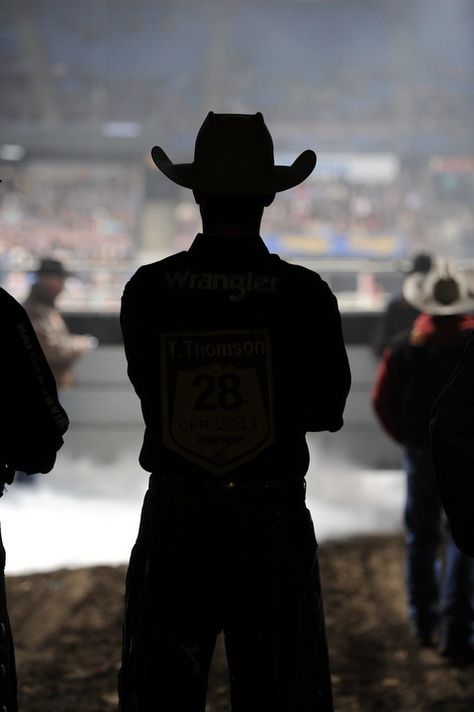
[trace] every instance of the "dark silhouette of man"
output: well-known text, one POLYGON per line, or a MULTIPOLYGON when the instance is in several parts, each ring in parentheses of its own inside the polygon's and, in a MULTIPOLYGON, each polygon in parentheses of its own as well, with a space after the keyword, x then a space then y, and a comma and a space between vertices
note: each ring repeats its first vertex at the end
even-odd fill
MULTIPOLYGON (((373 340, 372 347, 375 356, 381 357, 385 348, 397 334, 410 328, 420 313, 418 309, 407 301, 403 294, 397 294, 390 299, 385 311, 379 319, 376 328, 373 340)), ((424 275, 428 273, 432 265, 432 259, 430 255, 425 253, 419 253, 413 257, 412 264, 407 275, 418 274, 424 275)))
MULTIPOLYGON (((63 442, 62 436, 68 427, 68 420, 65 412, 58 402, 55 382, 31 324, 22 306, 4 290, 0 287, 0 311, 2 318, 2 347, 0 351, 0 376, 2 384, 2 398, 0 410, 1 427, 0 454, 0 497, 3 493, 5 483, 11 484, 18 469, 27 474, 49 472, 53 467, 57 453, 63 442)), ((0 708, 12 712, 17 711, 15 662, 13 643, 7 608, 4 573, 5 563, 5 551, 0 537, 0 708)))
POLYGON ((317 158, 312 151, 304 151, 291 166, 274 165, 272 139, 261 115, 214 114, 210 111, 197 136, 193 164, 173 164, 160 147, 151 152, 157 167, 174 182, 193 190, 202 218, 204 231, 196 237, 189 250, 140 268, 124 288, 121 318, 129 376, 141 401, 146 429, 139 462, 151 474, 138 536, 131 557, 127 578, 122 667, 119 678, 120 710, 205 711, 209 667, 217 635, 224 631, 233 712, 333 710, 316 544, 310 513, 305 506, 305 474, 310 464, 305 432, 340 429, 350 378, 336 298, 315 272, 285 262, 269 252, 259 235, 261 216, 276 194, 300 183, 312 172, 317 158))
POLYGON ((468 556, 474 557, 474 333, 471 333, 466 348, 456 369, 434 406, 431 427, 432 442, 431 455, 436 477, 439 495, 450 525, 453 538, 460 550, 468 556))
POLYGON ((427 275, 413 274, 404 283, 404 297, 422 312, 408 332, 399 335, 385 351, 377 375, 372 398, 375 410, 384 428, 404 449, 407 490, 405 510, 406 540, 406 584, 411 626, 421 645, 430 647, 438 636, 440 653, 454 663, 473 660, 472 629, 474 618, 473 582, 474 563, 460 552, 449 535, 443 538, 443 525, 441 505, 436 489, 434 474, 430 456, 430 422, 432 406, 450 377, 465 347, 470 329, 474 328, 474 320, 468 313, 474 304, 463 278, 445 261, 439 260, 427 275), (440 549, 444 542, 444 564, 441 572, 440 549))

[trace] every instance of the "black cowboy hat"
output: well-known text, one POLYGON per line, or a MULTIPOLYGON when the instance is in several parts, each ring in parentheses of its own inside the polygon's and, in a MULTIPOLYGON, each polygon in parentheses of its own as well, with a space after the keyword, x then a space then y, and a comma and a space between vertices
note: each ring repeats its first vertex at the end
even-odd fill
POLYGON ((414 255, 413 254, 411 264, 408 269, 403 270, 406 274, 421 273, 425 274, 429 272, 433 265, 433 259, 431 255, 427 253, 418 253, 414 255))
POLYGON ((62 262, 56 259, 47 257, 41 259, 40 263, 35 273, 38 276, 54 276, 67 277, 72 276, 72 273, 65 268, 62 262))
POLYGON ((216 114, 210 111, 196 136, 194 162, 176 164, 171 161, 161 147, 155 146, 151 152, 154 163, 166 176, 179 185, 204 193, 231 195, 267 195, 286 190, 299 184, 309 176, 316 164, 316 154, 311 150, 307 150, 300 154, 291 166, 275 165, 272 139, 260 111, 254 115, 234 114, 216 114))

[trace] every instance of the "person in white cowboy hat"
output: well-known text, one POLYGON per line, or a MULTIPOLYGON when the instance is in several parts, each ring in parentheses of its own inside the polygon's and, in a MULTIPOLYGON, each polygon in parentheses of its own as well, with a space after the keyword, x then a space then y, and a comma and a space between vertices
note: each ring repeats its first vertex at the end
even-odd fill
POLYGON ((456 366, 465 347, 470 330, 474 327, 474 318, 468 313, 474 308, 474 299, 463 276, 446 260, 438 258, 427 275, 409 274, 404 284, 403 293, 408 302, 422 312, 408 331, 397 336, 385 350, 377 374, 372 396, 373 407, 385 431, 403 447, 406 475, 405 525, 406 529, 406 584, 410 624, 421 645, 430 647, 437 641, 442 655, 454 663, 474 661, 474 651, 472 637, 474 618, 473 580, 474 562, 460 552, 449 533, 443 538, 443 521, 441 503, 437 492, 430 454, 430 423, 432 407, 456 366), (440 551, 444 543, 444 564, 440 578, 440 551))
POLYGON ((301 183, 313 170, 317 156, 306 150, 289 166, 274 165, 273 142, 262 116, 209 113, 198 133, 193 163, 174 164, 158 146, 151 153, 158 168, 174 182, 193 190, 202 217, 203 229, 187 250, 139 269, 126 286, 122 300, 121 321, 129 375, 140 399, 146 428, 139 462, 151 474, 138 536, 128 568, 122 662, 119 678, 120 712, 159 709, 204 712, 209 668, 218 633, 224 632, 230 676, 232 709, 237 712, 333 710, 315 536, 309 512, 305 506, 305 476, 309 462, 306 431, 340 430, 350 374, 336 299, 318 274, 270 254, 258 232, 263 212, 277 193, 301 183))

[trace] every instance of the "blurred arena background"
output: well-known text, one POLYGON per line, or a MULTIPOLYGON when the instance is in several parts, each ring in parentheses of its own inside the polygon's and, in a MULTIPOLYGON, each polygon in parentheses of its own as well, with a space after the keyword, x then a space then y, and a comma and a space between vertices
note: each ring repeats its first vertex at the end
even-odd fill
MULTIPOLYGON (((377 361, 369 349, 376 321, 390 296, 400 288, 412 254, 421 250, 454 258, 463 270, 474 267, 474 42, 474 3, 467 0, 142 0, 2 0, 0 11, 0 284, 22 301, 39 257, 46 254, 62 259, 73 272, 60 302, 72 330, 97 335, 101 346, 79 364, 77 384, 63 396, 72 423, 53 475, 42 480, 36 493, 12 489, 2 503, 10 559, 33 567, 15 546, 16 508, 21 505, 35 527, 34 511, 73 523, 74 497, 91 497, 97 505, 93 526, 101 527, 110 498, 133 504, 133 516, 115 508, 118 529, 130 520, 124 555, 103 551, 90 539, 97 560, 125 560, 136 531, 139 502, 147 480, 137 464, 142 428, 138 403, 127 381, 117 318, 123 286, 138 265, 187 248, 200 225, 191 193, 169 182, 152 166, 148 151, 158 142, 176 162, 192 157, 196 133, 208 111, 252 113, 261 110, 274 138, 277 161, 290 162, 306 147, 318 152, 318 168, 301 187, 280 195, 264 217, 262 235, 270 249, 320 272, 338 295, 354 381, 341 434, 311 436, 312 462, 309 485, 315 501, 325 500, 323 536, 398 525, 401 487, 399 450, 379 431, 368 402, 377 361)), ((45 563, 75 562, 71 541, 65 540, 64 558, 45 563)), ((58 549, 57 532, 48 534, 58 549)))

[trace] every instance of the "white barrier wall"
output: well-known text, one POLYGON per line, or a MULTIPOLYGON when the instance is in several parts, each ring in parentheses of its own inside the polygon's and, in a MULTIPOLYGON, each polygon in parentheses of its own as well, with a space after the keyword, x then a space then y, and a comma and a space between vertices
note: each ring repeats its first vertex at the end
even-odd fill
MULTIPOLYGON (((121 346, 103 346, 86 356, 77 365, 77 385, 60 396, 72 423, 65 439, 63 453, 75 458, 86 457, 98 462, 113 462, 125 454, 138 454, 143 433, 143 426, 139 402, 127 378, 125 357, 121 346)), ((381 469, 400 467, 400 449, 383 433, 375 419, 370 405, 370 396, 377 364, 369 349, 364 346, 348 347, 353 382, 345 413, 345 424, 343 430, 336 434, 322 433, 313 436, 327 453, 360 466, 381 469)))
POLYGON ((370 399, 378 364, 369 347, 363 346, 349 346, 347 350, 351 368, 352 378, 352 384, 344 415, 344 428, 339 432, 334 434, 328 433, 321 433, 317 435, 318 440, 328 454, 333 454, 358 466, 380 469, 399 469, 401 465, 401 449, 381 428, 374 414, 370 399))

